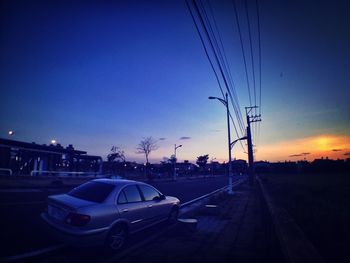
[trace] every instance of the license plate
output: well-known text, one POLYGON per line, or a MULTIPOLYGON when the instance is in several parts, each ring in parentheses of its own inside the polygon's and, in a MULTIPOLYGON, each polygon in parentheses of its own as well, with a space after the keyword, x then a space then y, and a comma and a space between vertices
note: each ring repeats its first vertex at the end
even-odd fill
POLYGON ((59 220, 62 220, 64 218, 65 214, 65 212, 61 209, 57 207, 50 205, 48 207, 48 214, 53 217, 59 220))

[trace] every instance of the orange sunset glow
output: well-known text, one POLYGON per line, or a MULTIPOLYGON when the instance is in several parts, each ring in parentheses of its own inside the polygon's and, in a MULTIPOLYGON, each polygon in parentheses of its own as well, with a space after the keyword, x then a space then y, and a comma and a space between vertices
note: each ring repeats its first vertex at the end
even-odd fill
POLYGON ((319 135, 300 139, 285 141, 270 145, 261 145, 258 149, 256 156, 256 160, 282 161, 289 160, 306 160, 311 161, 318 158, 327 157, 331 159, 344 159, 348 157, 346 154, 350 151, 350 136, 329 134, 322 134, 324 135, 319 135))

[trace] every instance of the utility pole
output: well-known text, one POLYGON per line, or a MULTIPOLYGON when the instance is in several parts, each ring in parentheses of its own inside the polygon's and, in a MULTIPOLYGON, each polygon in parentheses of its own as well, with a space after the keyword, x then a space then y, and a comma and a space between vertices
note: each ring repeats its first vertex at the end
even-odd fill
POLYGON ((247 120, 247 132, 248 152, 248 161, 249 165, 248 168, 249 184, 253 184, 254 180, 254 171, 255 173, 254 166, 253 145, 252 141, 251 130, 250 124, 254 122, 260 122, 261 120, 261 115, 253 115, 252 113, 252 109, 255 109, 259 107, 257 106, 253 106, 249 107, 245 107, 247 120))
POLYGON ((228 135, 228 144, 229 158, 228 169, 229 177, 229 181, 228 194, 232 195, 234 194, 233 189, 233 183, 232 166, 231 148, 231 143, 230 126, 230 121, 229 117, 230 115, 228 101, 228 96, 227 91, 225 95, 226 101, 227 117, 228 135))

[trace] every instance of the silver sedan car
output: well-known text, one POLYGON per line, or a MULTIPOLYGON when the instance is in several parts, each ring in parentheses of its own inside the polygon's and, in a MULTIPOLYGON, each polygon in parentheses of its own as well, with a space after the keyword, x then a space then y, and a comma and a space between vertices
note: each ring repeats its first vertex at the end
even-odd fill
POLYGON ((83 184, 72 190, 66 194, 53 195, 48 197, 48 204, 47 211, 42 213, 41 216, 51 227, 61 240, 67 243, 75 245, 92 245, 105 244, 110 250, 120 250, 124 245, 129 234, 132 234, 165 220, 172 222, 176 221, 179 212, 180 202, 177 198, 164 195, 152 186, 145 183, 135 181, 118 179, 96 179, 83 184))

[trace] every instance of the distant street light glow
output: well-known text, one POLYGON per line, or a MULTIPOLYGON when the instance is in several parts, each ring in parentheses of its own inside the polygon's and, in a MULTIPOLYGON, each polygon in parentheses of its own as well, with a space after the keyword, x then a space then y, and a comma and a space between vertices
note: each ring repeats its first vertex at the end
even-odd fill
POLYGON ((14 135, 14 131, 10 130, 9 132, 8 130, 8 133, 10 136, 14 135))
POLYGON ((51 142, 51 144, 56 144, 56 140, 54 139, 52 139, 51 142))

